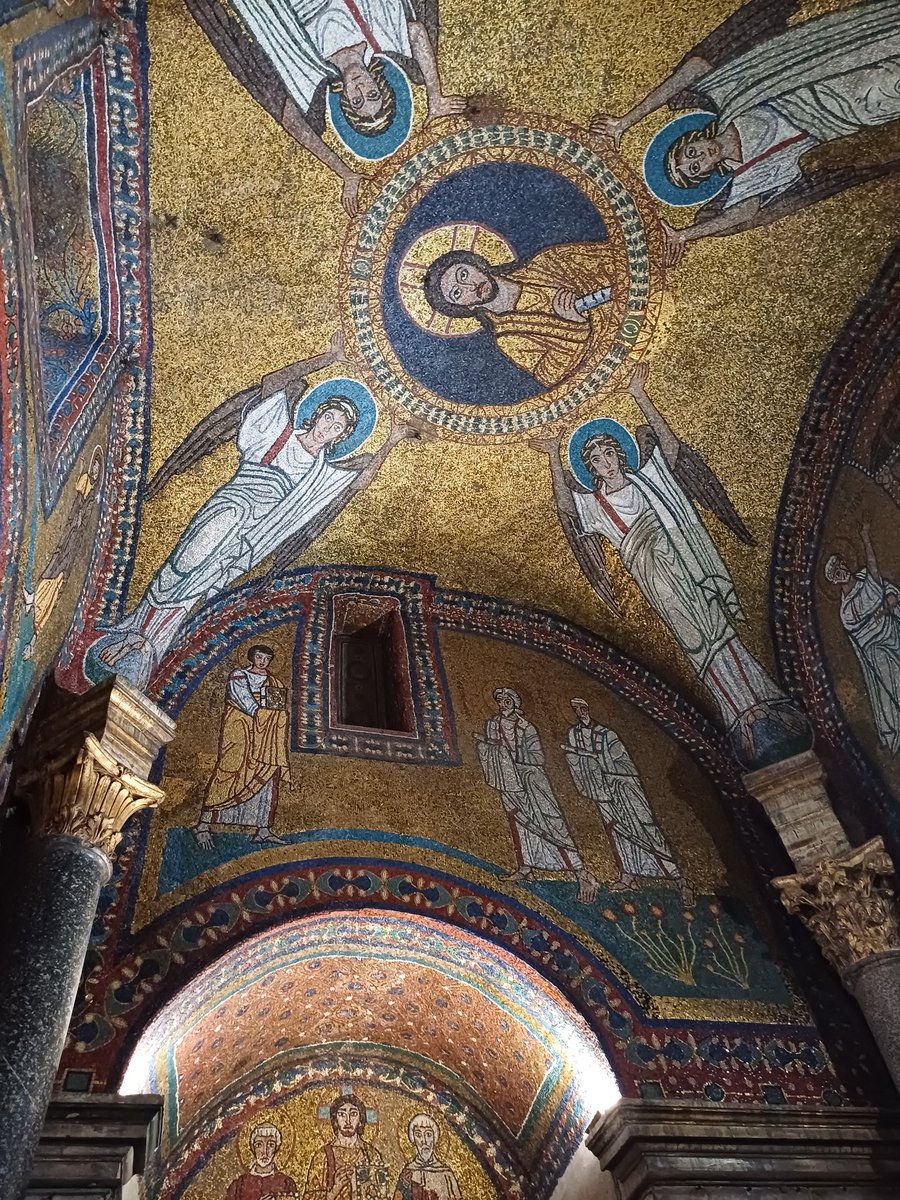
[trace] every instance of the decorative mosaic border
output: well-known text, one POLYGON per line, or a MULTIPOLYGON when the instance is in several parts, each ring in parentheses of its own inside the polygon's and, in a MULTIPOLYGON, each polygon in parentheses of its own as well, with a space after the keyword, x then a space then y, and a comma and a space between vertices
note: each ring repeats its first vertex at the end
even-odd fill
POLYGON ((900 851, 900 807, 843 715, 826 655, 816 612, 816 569, 827 519, 839 473, 868 404, 891 368, 900 338, 900 245, 896 246, 821 366, 805 411, 786 477, 775 531, 770 590, 773 635, 784 680, 795 695, 801 696, 812 720, 835 787, 835 801, 840 807, 843 797, 864 797, 870 835, 887 831, 900 851))
POLYGON ((100 27, 94 19, 80 19, 49 30, 14 48, 14 88, 16 104, 17 150, 25 241, 29 250, 24 257, 30 302, 28 315, 32 386, 39 399, 34 404, 40 471, 41 498, 45 516, 51 511, 62 491, 74 463, 114 388, 130 345, 121 310, 122 300, 118 256, 121 225, 114 216, 120 194, 110 168, 113 154, 123 147, 114 124, 106 119, 115 115, 107 91, 107 76, 114 64, 100 40, 100 27), (98 250, 99 286, 107 299, 106 332, 68 384, 59 411, 50 419, 43 393, 37 288, 31 276, 32 238, 28 189, 27 138, 29 106, 37 102, 58 79, 76 74, 89 76, 84 90, 89 119, 87 149, 92 192, 97 206, 94 234, 98 250))
POLYGON ((438 765, 458 765, 460 761, 445 675, 431 620, 434 581, 427 577, 401 576, 364 568, 352 573, 344 571, 338 579, 332 572, 317 572, 311 576, 307 623, 299 630, 294 661, 295 720, 293 730, 294 750, 438 765), (333 728, 329 720, 332 679, 330 672, 333 606, 336 596, 385 597, 397 600, 406 635, 409 658, 409 675, 417 733, 405 735, 333 728))
POLYGON ((135 6, 128 2, 121 4, 114 34, 105 41, 111 150, 110 167, 112 189, 116 197, 113 216, 118 252, 124 331, 131 352, 114 391, 107 478, 94 556, 55 675, 60 685, 79 692, 85 689, 84 654, 96 636, 97 627, 120 618, 130 580, 140 522, 139 492, 146 468, 149 403, 151 334, 149 306, 149 208, 147 146, 146 74, 148 61, 145 0, 135 6))
POLYGON ((361 355, 368 367, 375 387, 387 405, 398 405, 455 438, 488 441, 519 439, 572 413, 607 384, 634 348, 647 340, 655 320, 657 285, 651 293, 651 260, 656 274, 661 274, 661 236, 654 207, 642 199, 643 187, 624 164, 615 161, 615 175, 590 145, 587 131, 547 117, 511 114, 520 123, 462 128, 433 143, 423 134, 408 143, 413 155, 398 168, 395 161, 376 178, 375 188, 381 188, 359 223, 355 244, 352 235, 343 249, 342 272, 347 281, 346 313, 361 355), (379 261, 379 245, 396 215, 397 206, 427 181, 428 173, 459 160, 469 167, 476 153, 492 149, 525 151, 541 163, 554 166, 583 188, 587 184, 613 219, 610 229, 611 245, 621 238, 628 279, 628 294, 613 345, 600 361, 554 389, 517 405, 504 405, 491 414, 489 405, 478 409, 440 399, 429 391, 415 392, 396 356, 381 349, 389 344, 372 291, 380 295, 383 263, 379 261))
POLYGON ((18 578, 19 554, 26 518, 26 451, 24 436, 26 406, 25 381, 22 358, 22 316, 20 307, 21 289, 17 265, 18 246, 6 178, 0 163, 0 295, 3 299, 0 314, 0 478, 0 559, 5 565, 0 582, 0 686, 3 682, 7 647, 16 630, 13 619, 18 578))

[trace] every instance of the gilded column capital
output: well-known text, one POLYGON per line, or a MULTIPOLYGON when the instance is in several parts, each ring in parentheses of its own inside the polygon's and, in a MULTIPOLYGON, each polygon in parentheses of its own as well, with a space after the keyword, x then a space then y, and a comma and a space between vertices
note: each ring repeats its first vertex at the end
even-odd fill
POLYGON ((111 859, 120 838, 124 824, 131 815, 145 808, 157 806, 165 796, 160 789, 133 774, 105 750, 93 735, 87 734, 81 749, 73 758, 70 754, 56 758, 27 773, 20 781, 20 788, 27 798, 31 812, 33 834, 38 837, 69 836, 94 847, 111 859))
POLYGON ((782 903, 789 912, 800 917, 814 936, 827 960, 842 975, 866 959, 900 949, 900 928, 896 898, 890 877, 895 873, 892 860, 885 850, 881 838, 875 838, 847 854, 823 859, 808 873, 774 878, 773 885, 780 890, 782 903))

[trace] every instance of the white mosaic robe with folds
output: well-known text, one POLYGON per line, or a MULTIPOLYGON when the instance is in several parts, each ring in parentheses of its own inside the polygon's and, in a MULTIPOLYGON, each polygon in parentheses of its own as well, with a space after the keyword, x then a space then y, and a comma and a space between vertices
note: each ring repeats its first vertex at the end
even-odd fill
POLYGON ((566 757, 576 789, 595 804, 609 835, 623 875, 671 878, 680 878, 680 873, 667 842, 657 824, 634 763, 617 734, 601 724, 578 722, 570 727, 567 737, 566 757))
POLYGON ((865 568, 856 574, 851 589, 842 599, 840 613, 842 622, 861 667, 879 741, 893 754, 900 753, 900 591, 892 582, 877 578, 865 568), (890 597, 897 602, 890 608, 890 597))
POLYGON ((783 694, 743 644, 733 625, 743 616, 729 572, 658 446, 637 472, 627 472, 627 484, 616 492, 572 493, 582 529, 603 535, 618 552, 624 565, 655 612, 668 627, 699 677, 709 687, 727 726, 759 702, 784 700, 783 694))
POLYGON ((727 163, 734 172, 726 202, 729 206, 758 195, 766 203, 801 179, 800 157, 813 146, 900 118, 900 0, 874 0, 793 26, 706 74, 695 85, 716 104, 720 131, 733 122, 741 138, 742 164, 727 163))
POLYGON ((236 442, 242 459, 236 474, 201 507, 150 584, 140 605, 112 632, 140 634, 145 641, 134 662, 119 669, 140 686, 165 653, 195 604, 222 593, 228 586, 260 564, 276 548, 301 529, 356 480, 356 473, 329 465, 324 449, 312 457, 293 434, 283 437, 293 420, 285 391, 281 390, 251 408, 243 417, 236 442))
POLYGON ((583 869, 581 860, 544 768, 544 754, 537 729, 520 714, 509 717, 492 717, 485 725, 485 741, 478 743, 478 753, 486 783, 500 793, 501 800, 508 817, 519 865, 536 869, 566 872, 583 869))
POLYGON ((327 60, 334 52, 365 42, 363 59, 368 65, 374 53, 412 57, 408 27, 415 14, 406 0, 353 0, 351 5, 344 0, 230 0, 230 4, 280 77, 289 94, 302 112, 308 111, 317 87, 327 77, 337 78, 337 70, 327 60), (352 9, 357 10, 362 21, 358 20, 352 9))

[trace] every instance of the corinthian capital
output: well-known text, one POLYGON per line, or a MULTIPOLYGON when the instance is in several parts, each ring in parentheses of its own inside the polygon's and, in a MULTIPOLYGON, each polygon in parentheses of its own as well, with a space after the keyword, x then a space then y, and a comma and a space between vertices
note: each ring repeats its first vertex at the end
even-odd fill
POLYGON ((811 872, 775 878, 772 883, 780 891, 782 903, 788 911, 800 917, 814 936, 827 960, 842 975, 860 962, 879 954, 900 949, 900 929, 896 899, 890 879, 894 872, 894 866, 879 837, 847 854, 821 860, 811 872))
POLYGON ((112 859, 126 820, 141 809, 158 805, 165 795, 161 790, 131 773, 101 746, 96 737, 87 734, 81 749, 73 759, 70 755, 48 762, 22 780, 22 790, 26 793, 31 811, 33 835, 40 837, 70 836, 93 846, 112 859))
POLYGON ((111 679, 81 695, 68 694, 48 682, 37 707, 16 770, 16 791, 29 805, 33 835, 39 837, 70 836, 90 845, 111 859, 128 817, 144 808, 158 806, 165 794, 147 780, 159 751, 174 735, 174 723, 149 700, 121 680, 111 679))

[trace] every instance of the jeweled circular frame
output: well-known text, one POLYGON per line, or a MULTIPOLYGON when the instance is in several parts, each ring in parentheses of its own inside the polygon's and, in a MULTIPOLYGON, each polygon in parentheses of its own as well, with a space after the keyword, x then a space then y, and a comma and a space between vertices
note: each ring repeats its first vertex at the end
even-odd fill
POLYGON ((390 407, 398 407, 435 427, 440 434, 455 440, 488 443, 525 439, 569 416, 611 382, 629 358, 640 355, 650 340, 659 310, 663 281, 663 234, 655 206, 635 173, 615 156, 599 149, 587 131, 554 118, 519 113, 507 115, 517 123, 472 127, 457 119, 441 122, 452 130, 437 140, 429 128, 414 136, 364 188, 373 197, 365 212, 351 223, 343 250, 341 266, 346 334, 377 396, 390 407), (606 221, 615 277, 627 281, 627 290, 618 307, 617 325, 610 347, 598 361, 590 362, 554 388, 514 405, 478 405, 457 403, 440 397, 409 377, 392 348, 382 320, 380 298, 387 259, 395 233, 415 205, 438 179, 487 161, 525 162, 551 169, 577 186, 606 221))

